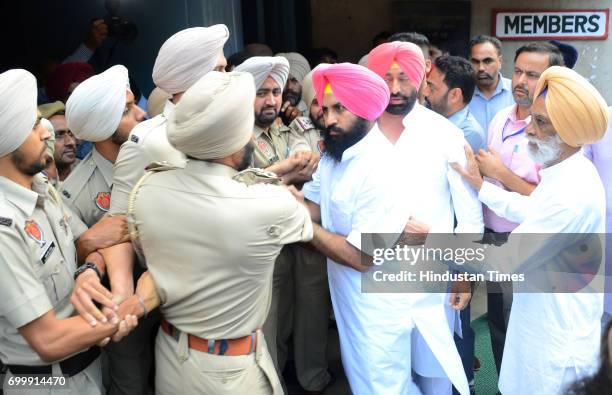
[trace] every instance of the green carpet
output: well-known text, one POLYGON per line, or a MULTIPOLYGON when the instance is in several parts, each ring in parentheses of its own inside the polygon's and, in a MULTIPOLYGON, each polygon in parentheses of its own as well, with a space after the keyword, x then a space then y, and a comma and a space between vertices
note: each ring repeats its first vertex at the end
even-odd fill
POLYGON ((475 356, 480 359, 481 366, 480 370, 475 373, 475 391, 476 395, 494 395, 498 392, 497 385, 498 378, 491 347, 490 334, 487 321, 487 315, 485 314, 472 321, 471 325, 475 333, 475 356))

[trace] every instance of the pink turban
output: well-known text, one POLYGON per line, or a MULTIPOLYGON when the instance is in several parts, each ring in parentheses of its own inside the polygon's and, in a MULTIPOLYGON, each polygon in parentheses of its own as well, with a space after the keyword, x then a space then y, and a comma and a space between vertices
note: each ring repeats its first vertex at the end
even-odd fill
POLYGON ((318 102, 322 104, 324 92, 328 83, 332 92, 339 102, 353 114, 371 121, 377 119, 387 107, 390 96, 389 90, 384 80, 373 72, 362 66, 349 63, 342 63, 338 64, 321 64, 313 70, 312 79, 318 102))
POLYGON ((425 60, 421 49, 416 45, 412 43, 395 41, 379 45, 370 52, 368 56, 368 68, 381 76, 385 76, 395 61, 401 69, 408 77, 417 89, 420 87, 425 74, 425 60))

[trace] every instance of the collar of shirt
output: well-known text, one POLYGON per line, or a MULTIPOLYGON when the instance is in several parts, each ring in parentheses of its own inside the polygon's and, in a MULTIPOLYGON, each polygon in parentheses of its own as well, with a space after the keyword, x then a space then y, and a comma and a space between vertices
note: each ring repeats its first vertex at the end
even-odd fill
POLYGON ((449 117, 448 116, 448 120, 452 122, 454 125, 458 126, 462 124, 468 117, 469 113, 469 107, 467 104, 464 108, 456 112, 449 117))
POLYGON ((540 169, 539 173, 542 179, 541 183, 542 182, 550 181, 550 180, 558 178, 566 177, 570 170, 574 165, 577 162, 584 159, 582 151, 579 151, 562 161, 552 166, 548 167, 544 167, 540 169))
POLYGON ((502 91, 506 90, 511 92, 512 91, 511 82, 510 80, 506 80, 502 75, 500 72, 498 75, 499 78, 498 83, 494 92, 492 96, 488 99, 486 99, 478 87, 477 85, 475 88, 474 95, 476 96, 480 96, 484 99, 486 100, 490 100, 494 97, 502 93, 502 91))
POLYGON ((231 178, 239 172, 237 170, 229 166, 223 164, 200 160, 192 159, 188 159, 185 169, 188 171, 192 170, 198 174, 203 174, 231 178))
POLYGON ((374 122, 374 126, 369 131, 361 140, 352 146, 348 148, 343 152, 341 162, 348 161, 364 152, 369 149, 375 149, 378 145, 379 139, 382 134, 378 129, 376 122, 374 122))
POLYGON ((113 183, 113 163, 109 161, 105 158, 98 152, 94 146, 92 150, 92 159, 98 168, 101 172, 108 186, 111 186, 113 183))
POLYGON ((33 181, 33 189, 28 189, 7 178, 0 176, 0 188, 6 199, 19 208, 27 216, 31 216, 33 213, 36 206, 43 207, 45 197, 42 182, 35 177, 33 181))
POLYGON ((168 117, 172 111, 173 112, 176 106, 170 99, 166 101, 164 108, 163 113, 162 113, 165 118, 169 118, 168 117))

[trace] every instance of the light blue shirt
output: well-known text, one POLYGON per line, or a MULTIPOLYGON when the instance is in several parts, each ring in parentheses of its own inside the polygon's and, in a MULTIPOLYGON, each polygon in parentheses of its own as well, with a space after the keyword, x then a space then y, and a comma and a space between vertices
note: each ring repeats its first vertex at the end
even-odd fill
POLYGON ((485 133, 485 141, 490 122, 499 110, 503 109, 515 103, 512 94, 512 85, 511 80, 503 77, 500 72, 497 86, 492 96, 488 100, 476 85, 472 100, 470 102, 469 107, 470 111, 482 128, 485 133))
POLYGON ((471 147, 473 152, 476 153, 481 149, 485 149, 485 133, 476 119, 471 113, 468 106, 466 106, 452 115, 447 119, 462 130, 466 140, 471 147))

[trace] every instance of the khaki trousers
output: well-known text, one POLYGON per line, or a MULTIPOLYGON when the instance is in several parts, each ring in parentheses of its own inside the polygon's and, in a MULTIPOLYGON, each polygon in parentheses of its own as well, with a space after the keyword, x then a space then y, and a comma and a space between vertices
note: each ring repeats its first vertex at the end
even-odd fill
POLYGON ((178 341, 160 329, 157 336, 155 349, 156 371, 156 395, 197 395, 201 394, 220 395, 239 395, 243 394, 254 395, 279 395, 283 393, 280 383, 269 354, 263 334, 259 329, 257 333, 257 347, 255 352, 245 356, 222 356, 210 354, 187 348, 187 336, 184 332, 180 334, 178 341))

